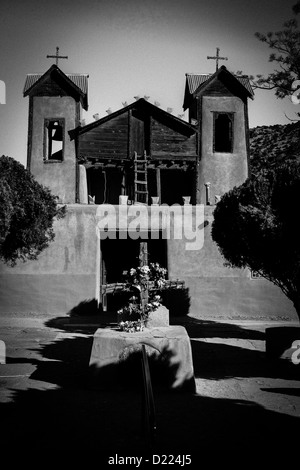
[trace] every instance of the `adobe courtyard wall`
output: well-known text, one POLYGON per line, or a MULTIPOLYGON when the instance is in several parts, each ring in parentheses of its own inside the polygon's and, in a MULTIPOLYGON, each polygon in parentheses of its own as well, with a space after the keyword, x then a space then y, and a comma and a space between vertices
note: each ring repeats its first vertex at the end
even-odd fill
MULTIPOLYGON (((96 230, 98 205, 68 205, 66 217, 55 222, 54 226, 56 235, 54 242, 34 261, 19 262, 14 268, 0 263, 0 315, 66 315, 79 306, 94 307, 99 300, 100 286, 100 244, 96 230)), ((297 320, 297 315, 292 304, 275 285, 263 279, 252 279, 249 271, 229 268, 224 266, 224 261, 210 235, 214 206, 205 206, 204 219, 205 223, 200 225, 199 233, 204 229, 204 243, 196 250, 187 250, 187 244, 192 241, 185 239, 171 239, 167 242, 169 278, 184 280, 190 297, 190 314, 199 318, 255 319, 259 320, 270 319, 297 320)), ((190 217, 195 220, 194 211, 190 217)))
POLYGON ((67 206, 66 218, 55 221, 54 226, 56 237, 46 250, 42 252, 36 261, 19 262, 15 267, 9 267, 0 263, 0 308, 1 314, 33 314, 50 315, 65 314, 82 302, 89 302, 95 298, 98 273, 96 262, 98 245, 95 227, 95 220, 96 206, 90 205, 74 205, 67 206))
POLYGON ((185 251, 185 240, 171 240, 168 246, 169 276, 174 279, 178 278, 184 280, 190 296, 190 314, 202 318, 251 319, 257 320, 278 319, 298 321, 297 315, 292 303, 277 286, 262 278, 255 279, 251 277, 251 272, 247 269, 235 269, 224 266, 225 261, 211 237, 211 230, 213 219, 214 206, 205 206, 204 246, 199 251, 185 251))

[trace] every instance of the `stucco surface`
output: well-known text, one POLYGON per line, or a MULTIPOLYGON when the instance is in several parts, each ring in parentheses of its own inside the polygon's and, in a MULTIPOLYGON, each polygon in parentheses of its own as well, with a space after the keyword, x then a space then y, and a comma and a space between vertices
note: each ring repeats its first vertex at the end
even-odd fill
POLYGON ((76 124, 76 103, 74 99, 68 96, 58 97, 37 96, 33 98, 34 102, 32 120, 32 144, 30 170, 38 182, 51 189, 52 193, 59 197, 60 202, 70 204, 75 203, 76 191, 76 173, 75 144, 74 140, 71 140, 68 131, 74 129, 76 124), (64 155, 62 162, 53 162, 44 160, 44 123, 45 119, 57 119, 60 118, 65 118, 64 155))
POLYGON ((68 206, 66 217, 55 222, 55 239, 44 252, 42 252, 36 261, 19 262, 15 267, 9 267, 0 263, 0 309, 2 313, 8 312, 19 313, 64 314, 82 302, 95 299, 98 279, 97 253, 98 239, 96 234, 95 217, 96 206, 86 206, 75 205, 68 206))
MULTIPOLYGON (((81 305, 95 304, 99 300, 101 255, 100 250, 100 242, 97 237, 96 226, 99 219, 97 212, 99 205, 68 205, 66 217, 55 223, 56 240, 39 257, 37 261, 28 261, 11 268, 1 263, 0 268, 0 314, 15 313, 25 314, 32 313, 62 315, 81 305)), ((204 243, 198 250, 186 250, 188 239, 167 239, 167 246, 169 278, 173 280, 179 279, 184 281, 190 298, 190 314, 203 318, 262 319, 275 318, 285 320, 296 320, 297 316, 292 304, 282 293, 280 289, 264 279, 252 279, 249 270, 232 269, 224 266, 224 261, 210 235, 214 207, 205 206, 204 219, 199 219, 199 232, 204 229, 204 243)), ((194 208, 188 220, 190 224, 195 217, 194 208)))
POLYGON ((202 144, 201 155, 201 159, 199 168, 200 190, 200 199, 202 203, 206 203, 205 183, 210 182, 210 201, 213 205, 215 195, 222 195, 234 187, 243 183, 248 175, 248 163, 246 141, 246 129, 244 103, 240 98, 234 96, 220 97, 204 96, 202 108, 202 135, 201 140, 202 144), (213 151, 213 112, 223 112, 232 113, 234 117, 233 136, 233 149, 232 153, 221 153, 213 151))

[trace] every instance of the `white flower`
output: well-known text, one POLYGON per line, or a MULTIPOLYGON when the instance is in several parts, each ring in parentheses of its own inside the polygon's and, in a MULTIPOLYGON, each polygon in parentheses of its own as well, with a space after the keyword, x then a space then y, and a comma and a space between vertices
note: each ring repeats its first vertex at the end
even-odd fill
POLYGON ((141 267, 141 272, 145 274, 146 274, 150 272, 150 270, 149 266, 146 265, 141 267))

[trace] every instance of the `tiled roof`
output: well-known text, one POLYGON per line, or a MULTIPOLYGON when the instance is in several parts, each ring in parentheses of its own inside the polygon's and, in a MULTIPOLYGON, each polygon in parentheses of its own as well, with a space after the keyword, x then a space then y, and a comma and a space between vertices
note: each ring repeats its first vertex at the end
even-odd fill
MULTIPOLYGON (((88 79, 89 75, 87 74, 64 74, 85 94, 87 94, 88 90, 88 79)), ((26 78, 26 79, 23 92, 25 94, 41 77, 45 74, 28 74, 26 78)))
MULTIPOLYGON (((188 90, 190 94, 194 93, 198 87, 207 81, 213 74, 186 74, 187 80, 188 90)), ((249 79, 247 76, 243 76, 235 75, 234 76, 245 88, 251 95, 252 97, 254 94, 249 79)))

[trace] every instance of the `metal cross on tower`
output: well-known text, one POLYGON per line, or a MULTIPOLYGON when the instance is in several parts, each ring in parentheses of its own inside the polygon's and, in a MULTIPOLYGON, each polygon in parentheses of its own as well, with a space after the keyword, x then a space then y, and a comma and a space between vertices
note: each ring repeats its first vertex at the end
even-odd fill
POLYGON ((212 59, 216 60, 216 71, 218 70, 219 62, 219 60, 228 60, 228 58, 226 57, 220 57, 219 54, 220 49, 218 46, 216 49, 216 56, 207 56, 207 59, 212 59))
POLYGON ((55 58, 56 60, 56 65, 58 65, 58 60, 61 59, 68 59, 68 56, 60 56, 59 53, 59 47, 56 47, 56 55, 47 55, 47 58, 55 58))

